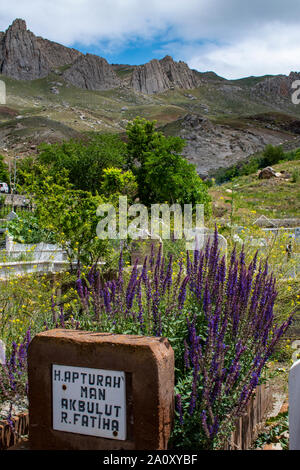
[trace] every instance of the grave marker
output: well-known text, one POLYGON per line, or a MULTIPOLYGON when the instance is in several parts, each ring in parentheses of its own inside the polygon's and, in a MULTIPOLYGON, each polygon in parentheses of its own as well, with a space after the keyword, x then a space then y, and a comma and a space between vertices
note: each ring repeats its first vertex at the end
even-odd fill
POLYGON ((0 342, 0 364, 5 365, 6 363, 6 348, 5 344, 1 339, 0 342))
POLYGON ((290 370, 289 377, 289 446, 290 450, 300 450, 300 361, 296 361, 293 365, 290 370))
POLYGON ((29 347, 28 369, 29 381, 29 443, 32 450, 161 450, 166 449, 172 428, 174 400, 174 353, 168 341, 163 338, 137 336, 55 329, 36 335, 29 347))

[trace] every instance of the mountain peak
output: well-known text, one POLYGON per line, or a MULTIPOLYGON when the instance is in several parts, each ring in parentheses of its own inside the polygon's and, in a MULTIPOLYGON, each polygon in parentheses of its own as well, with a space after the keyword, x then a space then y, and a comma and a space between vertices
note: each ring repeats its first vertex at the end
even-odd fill
POLYGON ((48 75, 53 68, 71 64, 82 53, 36 36, 27 28, 25 20, 19 18, 14 20, 7 30, 0 35, 0 73, 16 79, 27 80, 42 78, 48 75))
POLYGON ((13 21, 13 22, 9 27, 7 31, 27 31, 27 26, 25 20, 18 18, 13 21))
POLYGON ((169 61, 174 62, 174 60, 172 56, 168 55, 167 55, 161 60, 164 61, 169 61))

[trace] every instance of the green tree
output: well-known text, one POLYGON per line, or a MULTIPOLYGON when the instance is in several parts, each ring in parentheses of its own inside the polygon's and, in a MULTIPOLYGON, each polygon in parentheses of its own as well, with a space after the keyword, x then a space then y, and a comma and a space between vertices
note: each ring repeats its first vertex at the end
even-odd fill
POLYGON ((128 197, 128 201, 132 202, 136 196, 138 191, 138 187, 136 179, 131 170, 126 171, 116 168, 109 168, 103 170, 103 178, 100 190, 102 195, 111 200, 116 201, 120 195, 125 195, 128 197))
POLYGON ((127 147, 127 163, 137 178, 140 201, 146 204, 161 202, 188 204, 204 203, 207 214, 210 210, 210 198, 207 191, 207 187, 198 175, 195 166, 189 163, 181 154, 185 144, 184 140, 178 137, 166 137, 160 132, 155 131, 155 121, 151 122, 137 117, 134 121, 128 124, 127 131, 128 142, 127 147))
POLYGON ((4 182, 8 183, 9 181, 9 174, 7 165, 4 161, 4 156, 2 155, 0 155, 0 182, 4 182))
POLYGON ((99 195, 93 196, 90 192, 78 190, 74 190, 65 175, 61 175, 57 181, 43 168, 39 168, 39 178, 32 174, 27 176, 27 189, 33 196, 33 200, 35 207, 35 214, 38 220, 39 226, 43 229, 51 232, 54 239, 57 244, 67 251, 68 257, 71 263, 77 261, 78 266, 83 263, 91 265, 96 262, 107 253, 109 243, 105 240, 100 240, 97 236, 96 230, 99 219, 97 216, 97 207, 104 202, 99 195))
POLYGON ((263 162, 264 166, 270 166, 276 164, 281 160, 284 158, 284 151, 282 146, 273 146, 270 144, 265 147, 263 154, 263 162))
POLYGON ((37 163, 41 164, 47 167, 51 175, 55 177, 60 174, 62 170, 67 170, 70 183, 78 190, 88 191, 95 195, 99 191, 103 176, 103 170, 110 167, 122 168, 125 162, 126 148, 126 144, 121 140, 119 136, 111 134, 93 136, 88 142, 71 140, 66 142, 54 144, 42 144, 40 147, 40 152, 37 158, 37 163))

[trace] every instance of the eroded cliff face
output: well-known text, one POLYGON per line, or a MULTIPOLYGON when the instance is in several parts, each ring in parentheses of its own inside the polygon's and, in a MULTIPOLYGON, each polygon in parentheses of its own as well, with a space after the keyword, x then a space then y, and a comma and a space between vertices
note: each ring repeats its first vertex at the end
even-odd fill
POLYGON ((0 34, 0 73, 9 77, 22 80, 31 80, 46 77, 53 68, 72 63, 81 53, 73 49, 68 48, 59 44, 35 36, 32 32, 28 30, 25 21, 21 19, 16 19, 6 32, 0 34))
POLYGON ((160 61, 162 66, 165 73, 169 79, 171 83, 174 88, 191 89, 195 88, 199 85, 200 81, 197 75, 194 71, 190 69, 186 63, 182 61, 176 62, 169 56, 167 56, 160 61))
POLYGON ((122 85, 127 86, 138 92, 149 94, 161 93, 168 90, 177 88, 184 89, 196 88, 200 82, 197 73, 189 68, 185 62, 175 62, 170 55, 161 60, 154 59, 143 65, 134 67, 131 79, 123 81, 118 77, 113 68, 104 58, 91 54, 83 54, 76 50, 34 35, 27 27, 25 21, 17 18, 5 32, 0 32, 0 73, 15 79, 24 80, 32 80, 45 77, 55 68, 70 65, 68 69, 63 72, 63 79, 77 87, 90 90, 104 90, 116 88, 122 85))
POLYGON ((121 81, 117 76, 112 67, 105 59, 91 54, 85 54, 87 55, 78 57, 76 60, 63 74, 63 78, 68 82, 77 87, 90 90, 103 90, 112 89, 121 86, 121 81))
POLYGON ((161 92, 165 91, 171 87, 171 84, 160 63, 157 59, 154 59, 144 65, 136 67, 133 72, 131 79, 130 86, 136 91, 148 94, 152 94, 161 92))
POLYGON ((206 177, 217 169, 230 167, 240 161, 245 161, 251 155, 264 149, 267 144, 278 145, 291 137, 280 129, 273 131, 269 129, 250 126, 244 129, 234 128, 225 125, 221 125, 214 123, 208 119, 201 116, 188 114, 184 118, 179 120, 181 129, 177 134, 187 142, 182 154, 192 163, 195 164, 198 172, 202 177, 206 177))
POLYGON ((189 89, 196 88, 199 84, 199 80, 194 72, 183 62, 176 62, 169 56, 166 57, 160 61, 155 59, 141 66, 136 67, 133 72, 131 79, 130 86, 136 91, 148 94, 161 93, 167 90, 176 88, 189 89))
POLYGON ((296 90, 292 88, 293 81, 300 80, 300 72, 291 72, 288 76, 284 75, 280 75, 272 77, 267 78, 263 80, 253 87, 252 92, 259 96, 272 96, 278 99, 286 99, 291 100, 292 94, 296 90))

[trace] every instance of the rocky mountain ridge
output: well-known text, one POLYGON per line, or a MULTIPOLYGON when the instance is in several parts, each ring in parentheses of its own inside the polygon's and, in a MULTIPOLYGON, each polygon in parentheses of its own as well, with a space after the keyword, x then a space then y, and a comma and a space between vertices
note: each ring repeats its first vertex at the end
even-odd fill
POLYGON ((21 80, 32 80, 47 76, 53 68, 72 63, 78 56, 82 55, 80 52, 34 35, 27 27, 25 21, 21 19, 16 19, 10 27, 5 32, 0 34, 0 73, 9 77, 21 80))
POLYGON ((103 90, 112 89, 121 86, 121 81, 117 76, 113 69, 104 58, 91 54, 87 54, 78 57, 72 65, 67 70, 63 72, 62 76, 66 81, 79 88, 90 90, 103 90))
POLYGON ((200 85, 200 80, 194 71, 189 68, 187 64, 181 61, 175 62, 170 56, 166 56, 161 60, 154 59, 144 65, 135 68, 132 75, 130 84, 134 90, 147 94, 161 93, 169 89, 193 89, 200 85))
POLYGON ((185 62, 175 62, 169 55, 160 60, 155 59, 143 65, 109 64, 104 58, 91 54, 85 54, 37 36, 27 29, 25 21, 18 19, 5 31, 0 34, 0 68, 1 80, 5 82, 7 91, 7 101, 5 106, 0 106, 0 154, 25 155, 32 154, 41 142, 56 142, 74 137, 83 138, 89 132, 101 132, 124 133, 128 122, 137 116, 156 121, 165 134, 180 136, 187 142, 183 153, 187 159, 195 164, 200 175, 206 177, 219 168, 224 168, 248 159, 249 155, 262 150, 266 144, 278 145, 282 143, 289 149, 300 147, 300 106, 295 106, 291 99, 291 82, 300 78, 300 74, 293 72, 289 75, 253 77, 237 80, 227 80, 211 72, 200 72, 190 69, 185 62))
POLYGON ((0 32, 0 74, 19 80, 32 80, 46 77, 53 69, 65 66, 70 66, 61 74, 64 79, 76 87, 91 90, 105 90, 123 86, 128 86, 137 92, 148 94, 161 93, 170 89, 190 89, 195 88, 199 85, 200 81, 195 71, 191 70, 185 62, 175 62, 170 55, 161 60, 154 59, 148 63, 140 66, 134 66, 130 81, 124 82, 118 77, 113 68, 104 58, 91 54, 85 55, 78 51, 40 37, 35 36, 27 27, 25 21, 21 19, 16 19, 5 32, 0 32))

